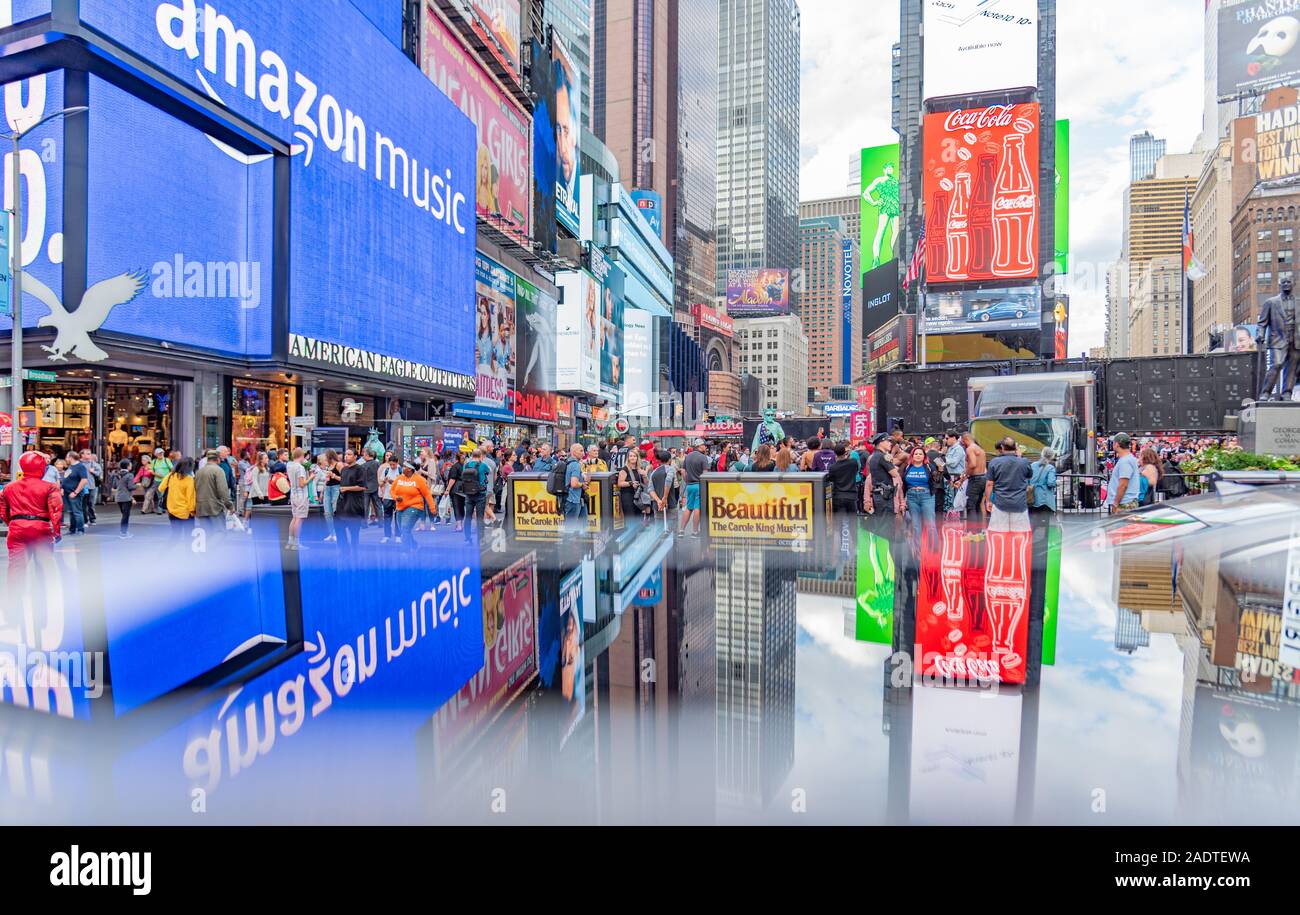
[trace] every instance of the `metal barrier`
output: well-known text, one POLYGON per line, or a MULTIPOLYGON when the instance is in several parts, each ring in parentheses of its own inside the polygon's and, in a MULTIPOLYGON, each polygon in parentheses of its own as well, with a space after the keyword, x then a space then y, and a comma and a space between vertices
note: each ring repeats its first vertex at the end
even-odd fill
MULTIPOLYGON (((1057 475, 1056 495, 1057 499, 1056 510, 1064 513, 1083 514, 1094 513, 1101 514, 1106 512, 1102 493, 1108 477, 1098 474, 1082 474, 1064 473, 1057 475)), ((1177 497, 1169 495, 1164 487, 1158 488, 1155 494, 1155 502, 1163 502, 1186 495, 1198 495, 1214 491, 1212 473, 1197 473, 1191 474, 1176 473, 1164 475, 1164 481, 1175 476, 1183 481, 1186 492, 1177 497)))

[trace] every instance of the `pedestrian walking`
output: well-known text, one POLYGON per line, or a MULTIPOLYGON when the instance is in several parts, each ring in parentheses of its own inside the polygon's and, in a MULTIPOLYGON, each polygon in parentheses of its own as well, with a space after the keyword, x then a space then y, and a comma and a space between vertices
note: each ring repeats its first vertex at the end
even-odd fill
POLYGON ((465 542, 471 542, 475 515, 479 520, 479 535, 481 541, 484 531, 484 520, 489 490, 489 469, 481 448, 475 450, 462 469, 459 488, 465 500, 465 524, 463 529, 465 542))
POLYGON ((65 459, 65 470, 60 482, 64 500, 64 512, 69 518, 69 536, 85 534, 85 512, 83 495, 90 486, 90 478, 88 468, 82 463, 78 452, 69 451, 65 459))
POLYGON ((131 469, 131 464, 129 460, 124 459, 118 462, 118 469, 111 475, 110 482, 113 493, 113 500, 120 513, 119 538, 129 540, 132 536, 129 531, 130 518, 134 503, 135 477, 131 469))
POLYGON ((159 488, 160 495, 165 496, 166 513, 171 527, 170 543, 175 545, 193 530, 195 522, 194 515, 196 508, 196 492, 193 474, 193 462, 187 458, 181 458, 168 473, 159 488))
POLYGON ((999 454, 987 464, 986 481, 983 492, 984 511, 989 517, 988 530, 997 532, 1006 531, 1029 531, 1028 502, 1032 472, 1028 461, 1019 455, 1016 441, 1008 435, 998 443, 999 454))
POLYGON ((206 451, 204 463, 195 474, 194 479, 197 524, 210 535, 225 534, 225 515, 234 510, 234 504, 231 498, 225 474, 219 461, 219 454, 214 448, 206 451))

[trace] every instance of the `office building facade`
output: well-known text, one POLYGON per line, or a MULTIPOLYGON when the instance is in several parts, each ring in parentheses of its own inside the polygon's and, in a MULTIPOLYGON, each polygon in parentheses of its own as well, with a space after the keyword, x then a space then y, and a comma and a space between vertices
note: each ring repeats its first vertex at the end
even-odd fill
POLYGON ((805 333, 808 339, 808 365, 807 386, 813 391, 814 400, 828 400, 832 386, 849 384, 861 371, 863 355, 861 284, 855 280, 858 275, 858 239, 839 217, 823 217, 800 220, 801 264, 804 281, 799 307, 805 333))
POLYGON ((715 293, 725 291, 728 270, 769 266, 793 270, 799 259, 798 231, 800 46, 800 14, 795 0, 720 0, 717 123, 717 267, 715 293))
POLYGON ((738 374, 748 373, 759 378, 763 385, 761 407, 786 412, 801 412, 806 404, 809 342, 798 316, 792 314, 774 317, 736 320, 735 350, 738 355, 738 374))

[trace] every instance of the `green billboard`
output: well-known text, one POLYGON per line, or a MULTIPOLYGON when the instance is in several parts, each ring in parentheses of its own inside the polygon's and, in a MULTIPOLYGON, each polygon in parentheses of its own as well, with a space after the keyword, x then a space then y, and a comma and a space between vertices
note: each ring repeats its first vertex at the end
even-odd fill
POLYGON ((860 246, 861 272, 865 274, 897 257, 896 245, 899 232, 900 202, 898 170, 899 145, 895 143, 863 149, 861 153, 860 246))
POLYGON ((856 640, 888 645, 892 643, 895 587, 895 569, 888 539, 862 529, 858 533, 856 564, 856 602, 854 632, 856 640))
POLYGON ((1059 276, 1068 273, 1069 244, 1069 120, 1056 120, 1055 183, 1055 269, 1059 276))

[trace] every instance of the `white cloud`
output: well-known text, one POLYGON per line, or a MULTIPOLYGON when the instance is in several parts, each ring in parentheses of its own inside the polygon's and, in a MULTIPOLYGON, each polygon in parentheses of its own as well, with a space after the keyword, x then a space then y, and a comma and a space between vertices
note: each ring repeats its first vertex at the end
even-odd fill
MULTIPOLYGON (((1072 298, 1071 351, 1076 354, 1104 342, 1106 265, 1117 259, 1122 239, 1122 196, 1128 181, 1128 136, 1145 129, 1167 139, 1169 152, 1188 152, 1202 123, 1203 36, 1201 9, 1182 0, 1067 0, 1058 4, 1057 116, 1071 120, 1071 244, 1075 274, 1065 286, 1072 298)), ((897 141, 891 126, 891 45, 899 39, 897 5, 891 1, 849 7, 838 0, 805 0, 800 4, 802 29, 801 127, 801 195, 803 200, 845 193, 850 160, 862 147, 897 141)))

